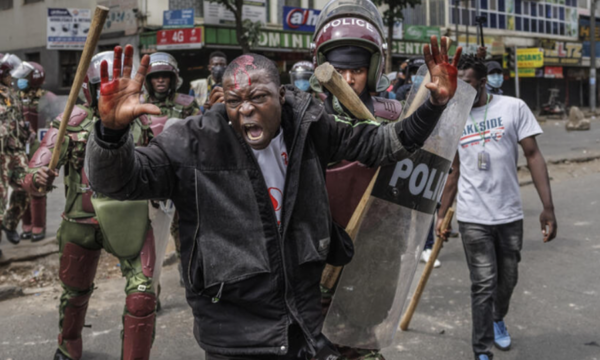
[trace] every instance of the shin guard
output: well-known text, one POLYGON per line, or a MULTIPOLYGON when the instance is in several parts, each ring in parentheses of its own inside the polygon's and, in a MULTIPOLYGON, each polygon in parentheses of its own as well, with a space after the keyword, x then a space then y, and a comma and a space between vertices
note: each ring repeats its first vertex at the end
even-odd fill
POLYGON ((33 234, 40 234, 45 232, 46 224, 46 196, 31 196, 31 202, 30 206, 31 208, 33 229, 32 230, 33 234))
POLYGON ((148 360, 150 357, 150 352, 153 340, 155 320, 156 297, 152 294, 146 293, 134 293, 127 296, 126 303, 127 312, 123 318, 123 349, 122 360, 148 360))
POLYGON ((60 261, 59 276, 64 285, 82 291, 89 289, 92 286, 96 271, 101 251, 99 250, 89 250, 77 245, 73 243, 67 243, 64 247, 60 261))
POLYGON ((22 231, 26 233, 31 232, 33 227, 32 220, 32 211, 31 202, 27 207, 23 215, 22 220, 22 231))
POLYGON ((58 338, 58 343, 68 354, 73 360, 79 360, 82 355, 82 344, 81 333, 84 325, 86 313, 91 292, 88 294, 82 295, 68 299, 67 301, 67 305, 64 309, 62 325, 62 330, 58 338))

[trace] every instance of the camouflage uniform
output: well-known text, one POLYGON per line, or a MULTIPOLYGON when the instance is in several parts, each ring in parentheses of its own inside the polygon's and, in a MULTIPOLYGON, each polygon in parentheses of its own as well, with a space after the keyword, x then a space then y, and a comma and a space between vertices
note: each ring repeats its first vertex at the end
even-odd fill
MULTIPOLYGON (((169 96, 163 100, 159 100, 154 97, 147 94, 144 95, 143 102, 153 104, 160 108, 162 114, 158 116, 148 115, 152 123, 159 122, 166 123, 166 119, 170 119, 174 118, 181 119, 200 114, 200 109, 193 96, 177 93, 176 92, 174 96, 169 96)), ((171 225, 171 236, 173 237, 176 247, 177 256, 180 256, 179 220, 178 212, 176 212, 171 225)))
MULTIPOLYGON (((93 281, 102 248, 120 259, 122 275, 126 278, 126 304, 123 312, 122 359, 148 359, 154 335, 156 300, 152 277, 155 259, 154 240, 148 218, 148 202, 120 202, 92 192, 83 167, 87 142, 97 118, 92 109, 86 106, 76 106, 69 120, 66 135, 60 151, 60 156, 57 168, 65 166, 66 204, 62 222, 57 234, 59 244, 60 262, 59 275, 63 289, 59 307, 59 351, 73 359, 80 359, 82 354, 82 342, 81 335, 89 299, 94 289, 93 281)), ((35 177, 39 168, 48 165, 54 149, 62 114, 52 124, 52 128, 46 135, 38 151, 34 154, 30 163, 30 170, 24 181, 25 190, 35 195, 43 194, 52 189, 38 189, 35 185, 35 177)), ((131 132, 138 145, 146 145, 153 136, 149 126, 136 119, 132 126, 131 132)))
MULTIPOLYGON (((42 236, 39 240, 43 239, 43 233, 45 233, 46 217, 46 195, 32 198, 31 199, 25 190, 15 190, 11 193, 10 204, 4 218, 4 226, 10 230, 15 231, 22 215, 23 225, 22 223, 23 232, 31 236, 32 230, 34 235, 42 236)), ((20 91, 19 95, 22 106, 24 120, 33 133, 36 133, 38 128, 38 107, 40 98, 46 95, 54 95, 50 92, 39 88, 26 91, 20 91)), ((39 142, 36 138, 27 153, 29 160, 39 146, 39 142)))
MULTIPOLYGON (((19 101, 14 92, 9 88, 0 84, 0 223, 3 222, 7 203, 8 187, 10 184, 17 193, 21 188, 23 178, 27 170, 27 157, 25 153, 25 145, 31 133, 24 121, 22 115, 19 101)), ((21 197, 15 196, 20 202, 20 206, 14 209, 18 216, 22 216, 29 201, 29 199, 26 195, 21 197)))

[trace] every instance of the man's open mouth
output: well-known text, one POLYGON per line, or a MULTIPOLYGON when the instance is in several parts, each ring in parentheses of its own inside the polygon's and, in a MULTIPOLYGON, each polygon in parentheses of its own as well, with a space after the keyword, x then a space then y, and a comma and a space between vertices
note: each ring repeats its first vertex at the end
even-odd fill
POLYGON ((256 124, 244 124, 244 130, 248 139, 253 142, 258 141, 260 141, 263 137, 264 132, 262 127, 256 124))

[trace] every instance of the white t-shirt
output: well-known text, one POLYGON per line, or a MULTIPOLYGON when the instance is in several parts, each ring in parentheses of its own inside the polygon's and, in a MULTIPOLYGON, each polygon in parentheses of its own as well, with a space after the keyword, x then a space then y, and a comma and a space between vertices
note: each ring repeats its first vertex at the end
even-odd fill
POLYGON ((523 101, 513 97, 498 95, 493 95, 487 106, 487 117, 484 123, 486 106, 473 108, 460 140, 458 152, 460 160, 460 176, 458 186, 458 200, 457 219, 461 221, 487 225, 504 224, 523 219, 523 211, 517 174, 518 144, 522 139, 540 134, 542 130, 533 114, 523 101), (489 168, 486 172, 478 169, 478 155, 484 150, 489 156, 489 168), (483 147, 481 136, 474 125, 473 118, 481 134, 485 131, 485 147, 483 147))
POLYGON ((264 177, 272 203, 277 219, 278 225, 281 221, 281 212, 283 204, 283 197, 288 160, 288 155, 283 136, 283 130, 280 129, 279 134, 273 138, 269 146, 261 150, 252 149, 264 177))

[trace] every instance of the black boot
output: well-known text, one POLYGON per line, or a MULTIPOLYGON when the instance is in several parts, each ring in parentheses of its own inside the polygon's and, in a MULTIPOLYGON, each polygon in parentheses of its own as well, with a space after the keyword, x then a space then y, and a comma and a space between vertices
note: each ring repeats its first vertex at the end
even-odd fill
POLYGON ((40 233, 32 234, 31 241, 34 242, 40 241, 45 239, 45 229, 40 233))
POLYGON ((72 360, 67 356, 59 349, 57 349, 53 360, 72 360))
POLYGON ((28 232, 22 232, 20 237, 22 241, 23 240, 28 240, 32 238, 32 232, 30 231, 28 232))
POLYGON ((18 244, 20 243, 20 237, 19 233, 15 230, 11 230, 2 225, 2 229, 6 234, 7 240, 13 244, 17 245, 18 244))

